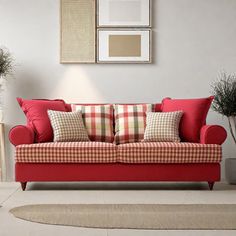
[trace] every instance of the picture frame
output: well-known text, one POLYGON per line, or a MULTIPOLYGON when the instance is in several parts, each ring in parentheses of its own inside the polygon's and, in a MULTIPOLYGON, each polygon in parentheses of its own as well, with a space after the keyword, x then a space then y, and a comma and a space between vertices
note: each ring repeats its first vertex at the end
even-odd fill
POLYGON ((97 0, 97 27, 151 27, 151 0, 97 0))
POLYGON ((151 29, 119 29, 97 29, 97 63, 152 63, 151 48, 151 29))
POLYGON ((73 63, 88 64, 86 63, 92 64, 96 63, 96 0, 80 0, 76 1, 72 0, 60 0, 60 63, 63 64, 75 64, 73 63))

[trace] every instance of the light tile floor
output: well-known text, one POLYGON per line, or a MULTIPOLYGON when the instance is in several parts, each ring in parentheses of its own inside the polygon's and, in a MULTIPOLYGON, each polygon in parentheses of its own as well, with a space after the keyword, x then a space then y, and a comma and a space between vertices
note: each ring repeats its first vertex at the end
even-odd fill
POLYGON ((80 228, 78 227, 58 226, 48 225, 29 222, 14 218, 8 211, 15 206, 30 204, 55 203, 155 203, 159 204, 164 203, 171 204, 185 203, 183 204, 206 203, 210 204, 221 203, 232 203, 236 204, 236 185, 229 185, 222 183, 217 183, 213 191, 209 191, 206 184, 197 184, 185 183, 181 184, 161 183, 144 183, 140 184, 128 183, 57 183, 32 183, 27 187, 27 191, 23 192, 17 183, 0 183, 0 203, 2 206, 0 209, 0 236, 42 236, 61 236, 68 235, 72 236, 76 235, 95 236, 143 236, 166 235, 191 236, 200 235, 220 236, 222 235, 227 236, 236 235, 236 231, 211 231, 203 230, 199 231, 195 230, 188 231, 184 230, 156 230, 115 230, 80 228))

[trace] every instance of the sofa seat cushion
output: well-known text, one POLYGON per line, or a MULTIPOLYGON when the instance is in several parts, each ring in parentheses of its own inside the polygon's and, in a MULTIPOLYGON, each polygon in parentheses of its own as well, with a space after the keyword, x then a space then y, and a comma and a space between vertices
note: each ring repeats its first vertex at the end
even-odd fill
POLYGON ((212 144, 185 143, 161 142, 150 142, 146 143, 142 142, 140 143, 131 143, 119 145, 118 150, 118 154, 119 162, 126 163, 217 163, 221 161, 222 155, 222 150, 220 145, 212 144))
POLYGON ((117 158, 117 146, 113 144, 109 143, 95 142, 60 142, 54 143, 46 143, 26 144, 20 145, 16 147, 16 162, 31 163, 112 163, 116 162, 117 158))

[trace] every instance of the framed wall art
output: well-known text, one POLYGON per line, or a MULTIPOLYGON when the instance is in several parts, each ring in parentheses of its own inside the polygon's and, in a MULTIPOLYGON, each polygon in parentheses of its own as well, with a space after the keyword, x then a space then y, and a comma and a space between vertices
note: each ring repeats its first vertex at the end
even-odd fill
POLYGON ((151 27, 150 5, 151 4, 150 0, 97 0, 97 23, 98 27, 151 27))
POLYGON ((96 46, 95 48, 96 40, 96 4, 96 0, 61 0, 61 36, 60 63, 96 63, 96 46))
POLYGON ((98 29, 97 36, 97 63, 151 63, 151 30, 147 29, 98 29))
POLYGON ((60 63, 127 63, 152 63, 151 47, 152 45, 151 11, 151 6, 152 0, 60 0, 60 63))

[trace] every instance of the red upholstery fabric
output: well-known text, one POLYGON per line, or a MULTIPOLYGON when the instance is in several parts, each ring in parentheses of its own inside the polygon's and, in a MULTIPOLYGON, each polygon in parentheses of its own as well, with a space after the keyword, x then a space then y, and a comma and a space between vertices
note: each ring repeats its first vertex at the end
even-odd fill
POLYGON ((221 161, 222 157, 222 149, 220 145, 212 144, 183 143, 163 142, 151 142, 147 143, 143 142, 144 143, 137 143, 123 144, 118 146, 118 152, 119 162, 126 163, 216 163, 221 161))
POLYGON ((47 110, 66 111, 67 111, 67 109, 64 101, 62 100, 25 100, 20 98, 16 98, 27 118, 27 122, 33 129, 35 133, 35 141, 38 142, 46 142, 53 141, 53 131, 47 114, 47 110))
POLYGON ((208 111, 211 105, 211 103, 214 97, 210 96, 212 97, 205 98, 193 99, 173 99, 167 98, 163 99, 162 104, 162 111, 164 112, 168 112, 182 110, 184 113, 180 123, 180 136, 182 141, 191 142, 199 142, 200 138, 200 131, 203 125, 205 125, 208 111))
POLYGON ((34 133, 33 129, 28 126, 20 125, 13 127, 9 132, 9 139, 12 144, 16 146, 22 144, 30 144, 34 143, 34 133))
POLYGON ((16 154, 15 158, 16 162, 45 163, 107 163, 116 162, 117 158, 117 146, 111 143, 93 142, 52 142, 50 143, 40 143, 28 145, 18 145, 16 148, 16 154))
POLYGON ((157 112, 161 112, 162 110, 162 104, 160 103, 156 103, 158 104, 154 104, 154 111, 157 112))
POLYGON ((67 104, 67 102, 65 105, 68 112, 71 112, 72 111, 71 106, 71 104, 67 104))
POLYGON ((53 163, 55 164, 23 163, 16 163, 15 168, 15 175, 16 181, 22 182, 33 181, 208 181, 212 182, 220 180, 220 166, 218 163, 186 164, 114 164, 110 163, 106 164, 61 164, 53 163))
POLYGON ((219 145, 223 144, 227 137, 227 133, 225 129, 221 126, 217 125, 206 125, 201 128, 200 137, 200 143, 205 144, 219 144, 219 145))

